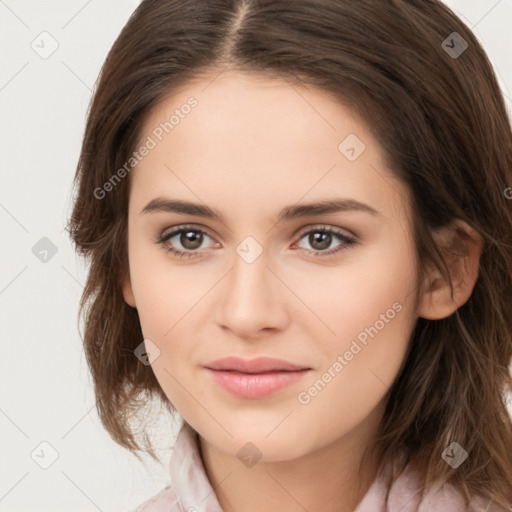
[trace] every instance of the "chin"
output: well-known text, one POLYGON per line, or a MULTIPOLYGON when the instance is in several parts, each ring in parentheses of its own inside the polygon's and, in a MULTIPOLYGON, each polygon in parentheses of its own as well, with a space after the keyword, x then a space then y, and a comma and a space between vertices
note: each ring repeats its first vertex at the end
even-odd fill
POLYGON ((221 429, 216 429, 214 433, 209 425, 206 429, 204 436, 199 430, 201 436, 220 451, 239 458, 250 457, 257 458, 261 462, 282 462, 298 458, 308 453, 308 446, 303 441, 308 438, 306 432, 299 432, 291 436, 290 426, 278 425, 285 415, 277 421, 273 421, 271 427, 267 426, 271 423, 260 422, 254 422, 250 425, 233 425, 225 426, 233 437, 231 437, 221 429))

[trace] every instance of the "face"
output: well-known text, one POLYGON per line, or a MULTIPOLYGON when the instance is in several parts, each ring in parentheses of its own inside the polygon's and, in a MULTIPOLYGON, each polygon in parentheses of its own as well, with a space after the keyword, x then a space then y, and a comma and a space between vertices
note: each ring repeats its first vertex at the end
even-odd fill
POLYGON ((223 452, 235 455, 245 443, 252 442, 267 461, 290 460, 349 437, 362 428, 375 429, 383 409, 385 395, 400 369, 416 319, 415 300, 417 269, 409 220, 411 199, 408 190, 384 167, 382 150, 368 130, 349 109, 321 90, 235 71, 192 81, 161 103, 147 120, 141 142, 150 148, 131 172, 128 231, 129 278, 122 284, 125 301, 137 309, 145 339, 149 339, 160 352, 150 366, 167 397, 183 417, 206 441, 223 452), (253 374, 207 369, 217 360, 231 355, 247 361, 263 357, 276 358, 298 366, 302 371, 279 371, 263 374, 264 369, 252 368, 253 374), (176 208, 177 201, 198 207, 176 208), (305 206, 329 201, 326 207, 305 206))

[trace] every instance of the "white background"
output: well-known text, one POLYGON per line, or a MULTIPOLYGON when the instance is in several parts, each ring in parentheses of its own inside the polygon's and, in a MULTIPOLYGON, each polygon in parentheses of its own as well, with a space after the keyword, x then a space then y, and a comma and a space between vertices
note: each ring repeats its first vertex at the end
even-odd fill
MULTIPOLYGON (((33 1, 0 0, 1 40, 0 46, 1 164, 0 219, 2 226, 0 293, 2 341, 0 415, 1 446, 0 512, 129 511, 167 485, 169 452, 164 444, 172 445, 179 424, 160 424, 162 465, 154 464, 148 457, 146 467, 111 440, 101 426, 94 408, 94 397, 83 354, 77 323, 78 302, 85 279, 85 267, 75 255, 64 228, 70 211, 71 185, 77 162, 91 91, 109 49, 138 2, 134 0, 78 0, 37 2, 33 1), (48 31, 59 43, 57 51, 47 59, 42 59, 30 46, 42 31, 48 31), (43 441, 51 443, 59 457, 48 469, 43 469, 30 457, 43 441), (32 247, 43 237, 49 237, 58 251, 46 264, 32 254, 32 247)), ((512 0, 451 0, 446 3, 457 11, 480 39, 496 69, 510 112, 512 83, 512 0)), ((45 458, 51 451, 43 447, 45 458)))

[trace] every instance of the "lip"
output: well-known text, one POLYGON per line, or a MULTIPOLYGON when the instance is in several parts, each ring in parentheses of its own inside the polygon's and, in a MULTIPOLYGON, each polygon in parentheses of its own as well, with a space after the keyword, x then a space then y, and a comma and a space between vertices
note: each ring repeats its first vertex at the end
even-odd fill
POLYGON ((295 371, 307 369, 311 369, 310 367, 297 365, 285 360, 266 357, 261 357, 249 360, 246 360, 238 357, 230 356, 231 357, 222 358, 205 365, 205 367, 214 370, 222 370, 235 371, 243 373, 260 373, 276 371, 295 371))
POLYGON ((299 381, 311 368, 297 365, 283 360, 263 357, 250 360, 246 360, 235 357, 228 357, 212 362, 205 366, 206 371, 210 374, 214 382, 228 392, 239 397, 251 399, 256 399, 271 395, 282 389, 299 381))

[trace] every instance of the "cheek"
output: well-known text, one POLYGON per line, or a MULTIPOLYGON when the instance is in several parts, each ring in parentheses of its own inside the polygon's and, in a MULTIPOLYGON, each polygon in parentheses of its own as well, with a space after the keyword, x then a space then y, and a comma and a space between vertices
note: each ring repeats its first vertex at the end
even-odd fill
MULTIPOLYGON (((333 271, 328 279, 314 280, 322 292, 309 295, 311 309, 316 310, 323 323, 316 322, 319 326, 314 335, 319 341, 316 349, 322 353, 323 368, 319 368, 320 380, 316 386, 320 391, 315 399, 316 407, 330 409, 329 403, 336 404, 342 409, 350 410, 367 405, 375 405, 382 397, 394 380, 404 359, 411 334, 416 320, 414 306, 415 269, 411 253, 398 243, 394 246, 382 247, 349 264, 350 274, 345 267, 339 270, 338 277, 333 271), (380 264, 374 264, 378 254, 380 264)), ((317 392, 311 389, 313 395, 317 392)))
MULTIPOLYGON (((197 346, 195 332, 198 326, 195 316, 203 304, 207 294, 215 282, 215 277, 210 270, 201 275, 191 266, 177 266, 168 260, 164 251, 147 250, 145 254, 141 251, 132 255, 131 266, 132 284, 137 304, 137 309, 144 339, 150 339, 158 347, 160 354, 152 363, 151 367, 160 385, 169 399, 178 410, 187 409, 190 405, 190 397, 182 386, 190 387, 190 374, 194 360, 193 353, 197 346)), ((202 390, 196 390, 193 396, 200 398, 202 390)))
POLYGON ((338 336, 338 342, 323 346, 326 353, 325 364, 309 382, 305 382, 297 399, 301 413, 301 420, 312 429, 318 424, 323 424, 323 435, 336 437, 340 431, 349 431, 358 426, 382 401, 395 379, 404 360, 412 330, 411 320, 413 311, 410 305, 404 305, 386 316, 388 324, 383 319, 361 327, 351 323, 350 328, 356 335, 338 336))
POLYGON ((190 310, 203 298, 214 283, 212 272, 204 271, 204 278, 200 276, 194 266, 176 265, 162 248, 152 247, 148 249, 140 249, 134 248, 130 259, 132 284, 142 329, 145 336, 159 338, 165 343, 175 330, 182 318, 185 319, 190 310))
POLYGON ((403 317, 413 313, 397 312, 413 301, 416 282, 416 271, 413 252, 405 239, 382 236, 386 243, 374 243, 347 253, 337 266, 319 266, 308 271, 298 272, 294 276, 294 290, 314 315, 306 315, 311 326, 318 325, 317 333, 327 340, 332 339, 332 349, 340 349, 344 343, 378 322, 379 331, 383 325, 388 330, 388 320, 394 324, 402 322, 403 317))
MULTIPOLYGON (((204 295, 205 290, 201 287, 194 291, 188 283, 194 283, 194 279, 182 279, 182 274, 178 269, 173 272, 170 266, 161 261, 156 261, 152 264, 142 265, 135 280, 137 308, 143 334, 145 339, 150 339, 160 350, 159 356, 151 363, 151 369, 168 399, 179 412, 186 411, 191 407, 190 396, 185 390, 190 388, 191 354, 194 349, 194 336, 193 327, 190 322, 194 304, 198 303, 198 293, 204 295)), ((201 399, 201 390, 194 390, 194 398, 201 399)))

